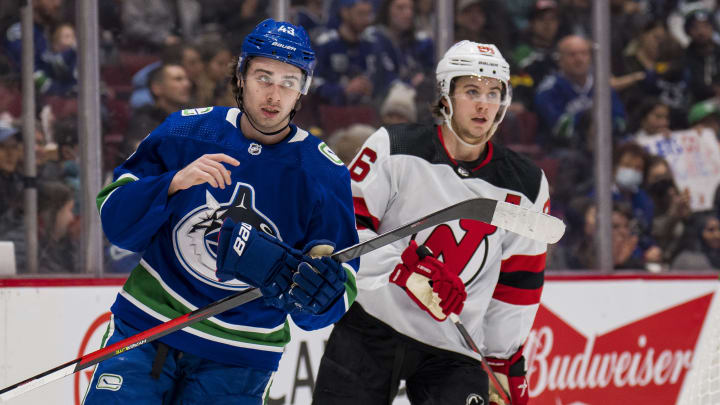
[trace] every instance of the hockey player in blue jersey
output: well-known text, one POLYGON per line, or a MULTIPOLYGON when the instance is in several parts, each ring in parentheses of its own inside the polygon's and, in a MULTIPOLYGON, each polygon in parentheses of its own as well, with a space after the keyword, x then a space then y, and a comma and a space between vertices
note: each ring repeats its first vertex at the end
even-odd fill
POLYGON ((308 91, 316 59, 304 28, 267 19, 245 38, 237 64, 234 83, 239 108, 215 107, 189 109, 173 113, 140 144, 136 152, 114 172, 114 182, 101 191, 97 200, 104 231, 111 242, 128 250, 143 252, 140 264, 133 270, 111 309, 113 316, 103 344, 110 344, 251 286, 259 287, 265 296, 174 333, 98 364, 92 379, 84 404, 263 404, 285 345, 290 340, 288 314, 301 329, 312 330, 329 325, 341 318, 355 299, 358 259, 341 264, 322 255, 357 243, 349 175, 343 164, 323 142, 290 123, 301 96, 308 91))

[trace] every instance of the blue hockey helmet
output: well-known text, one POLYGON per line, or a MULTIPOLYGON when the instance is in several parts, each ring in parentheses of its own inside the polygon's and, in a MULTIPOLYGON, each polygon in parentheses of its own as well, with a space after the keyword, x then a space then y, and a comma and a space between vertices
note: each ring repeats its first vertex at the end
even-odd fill
POLYGON ((302 87, 301 94, 307 94, 313 74, 316 61, 315 53, 312 49, 309 36, 303 28, 290 23, 266 19, 255 27, 253 31, 247 35, 243 42, 237 70, 238 75, 244 71, 246 62, 253 57, 258 56, 274 59, 298 67, 305 75, 305 82, 302 87))

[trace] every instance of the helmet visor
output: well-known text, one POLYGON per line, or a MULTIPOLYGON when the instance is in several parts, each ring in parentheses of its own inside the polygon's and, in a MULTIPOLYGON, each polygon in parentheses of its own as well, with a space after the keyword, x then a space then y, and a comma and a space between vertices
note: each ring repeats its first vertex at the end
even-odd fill
POLYGON ((269 89, 276 88, 281 95, 289 97, 295 97, 299 94, 307 94, 310 82, 306 74, 296 67, 286 63, 254 63, 249 66, 244 76, 247 85, 255 89, 269 89))
POLYGON ((467 101, 502 105, 506 105, 510 99, 511 88, 499 79, 485 76, 478 76, 470 75, 459 77, 455 82, 455 87, 452 97, 458 99, 469 100, 467 101))

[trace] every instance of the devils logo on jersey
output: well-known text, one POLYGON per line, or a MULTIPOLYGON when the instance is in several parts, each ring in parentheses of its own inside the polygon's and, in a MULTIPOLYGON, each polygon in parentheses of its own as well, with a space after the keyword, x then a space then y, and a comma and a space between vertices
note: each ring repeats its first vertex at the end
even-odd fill
POLYGON ((205 195, 206 203, 189 212, 175 227, 173 231, 173 243, 176 255, 185 270, 204 283, 225 289, 236 290, 248 288, 247 284, 234 279, 226 282, 219 282, 215 274, 216 266, 218 232, 224 220, 229 217, 235 222, 244 222, 282 240, 281 236, 275 224, 255 207, 255 190, 250 184, 238 183, 235 188, 232 196, 227 203, 219 203, 207 189, 205 195))
POLYGON ((476 275, 480 273, 485 264, 488 249, 487 236, 492 234, 496 231, 496 227, 476 220, 462 219, 449 225, 443 224, 434 228, 424 244, 430 248, 436 257, 443 261, 449 270, 460 276, 465 284, 469 284, 476 275), (459 226, 459 241, 453 230, 459 226))

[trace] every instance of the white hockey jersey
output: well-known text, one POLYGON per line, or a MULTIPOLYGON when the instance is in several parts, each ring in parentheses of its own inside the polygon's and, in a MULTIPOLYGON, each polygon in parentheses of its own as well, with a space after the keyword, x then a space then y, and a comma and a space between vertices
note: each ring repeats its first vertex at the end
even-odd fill
MULTIPOLYGON (((368 139, 350 166, 355 211, 360 240, 364 241, 435 211, 470 198, 481 197, 510 202, 532 210, 549 212, 548 184, 544 173, 529 160, 506 148, 488 142, 486 154, 475 162, 458 162, 451 158, 444 146, 440 127, 412 124, 381 128, 368 139)), ((547 245, 478 221, 458 220, 427 229, 413 236, 418 244, 425 244, 464 282, 468 296, 460 318, 485 356, 508 358, 522 346, 528 335, 538 307, 542 290, 547 245)), ((400 287, 388 283, 388 277, 412 238, 407 238, 362 256, 357 282, 359 290, 357 301, 370 314, 402 334, 429 345, 478 358, 467 346, 451 321, 437 322, 415 304, 400 287)))

